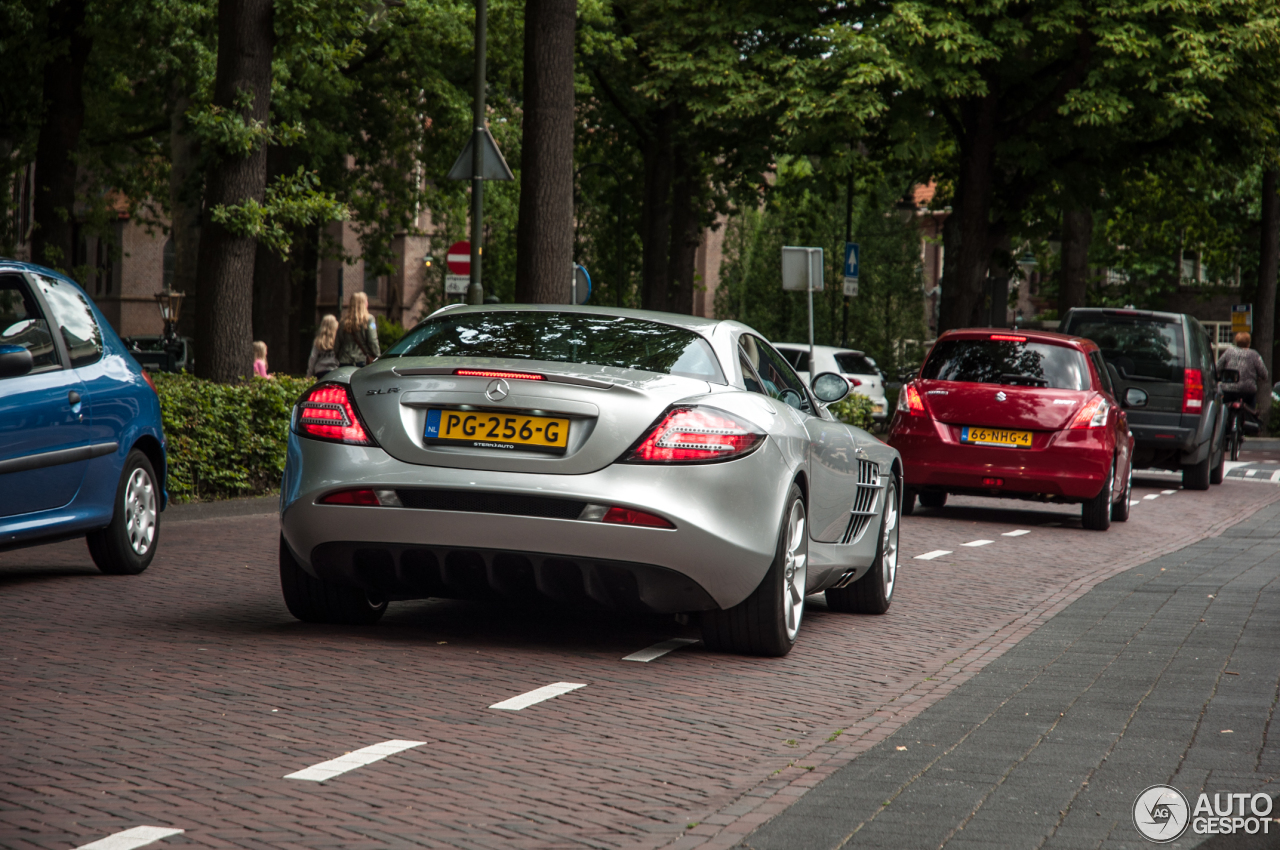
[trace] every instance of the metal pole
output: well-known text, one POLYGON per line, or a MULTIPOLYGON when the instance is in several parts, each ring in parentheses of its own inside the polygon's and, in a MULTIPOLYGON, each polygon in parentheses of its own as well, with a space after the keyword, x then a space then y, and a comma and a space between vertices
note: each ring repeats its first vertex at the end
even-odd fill
POLYGON ((467 304, 483 305, 484 296, 481 271, 483 222, 483 176, 484 156, 483 135, 485 127, 486 97, 485 83, 486 69, 487 0, 476 0, 474 89, 473 102, 472 179, 471 210, 471 240, 470 282, 467 293, 467 304))
POLYGON ((624 303, 624 289, 625 263, 623 255, 623 207, 624 203, 623 186, 617 172, 613 171, 617 188, 616 209, 616 231, 615 238, 616 242, 617 278, 617 290, 616 299, 618 307, 622 307, 624 303))
POLYGON ((816 249, 811 249, 807 252, 808 310, 809 336, 809 360, 808 364, 809 382, 811 387, 814 375, 814 326, 813 303, 813 256, 816 249))
POLYGON ((344 280, 345 262, 339 257, 339 263, 337 289, 337 310, 339 321, 342 317, 344 290, 344 280))
MULTIPOLYGON (((847 177, 846 194, 846 225, 845 238, 846 246, 852 239, 852 229, 853 207, 852 193, 853 187, 853 173, 851 169, 847 177)), ((842 310, 842 323, 841 344, 844 348, 848 346, 847 325, 848 320, 849 296, 844 296, 842 310)))

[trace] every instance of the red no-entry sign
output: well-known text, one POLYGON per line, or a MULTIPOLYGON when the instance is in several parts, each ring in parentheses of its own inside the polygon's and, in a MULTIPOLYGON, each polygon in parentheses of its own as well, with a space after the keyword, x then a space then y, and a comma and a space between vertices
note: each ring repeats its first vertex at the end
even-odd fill
POLYGON ((447 264, 450 272, 459 275, 469 275, 471 266, 470 257, 471 246, 469 241, 458 241, 449 247, 447 255, 447 264))

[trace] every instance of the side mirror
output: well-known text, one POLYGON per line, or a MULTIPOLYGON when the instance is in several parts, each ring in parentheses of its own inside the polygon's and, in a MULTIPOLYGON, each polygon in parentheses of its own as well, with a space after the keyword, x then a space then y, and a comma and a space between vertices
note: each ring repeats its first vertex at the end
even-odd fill
POLYGON ((1145 407, 1148 402, 1148 394, 1145 390, 1135 387, 1131 387, 1126 390, 1124 398, 1124 405, 1127 407, 1145 407))
POLYGON ((825 372, 816 376, 812 383, 812 389, 818 400, 825 404, 831 404, 839 401, 848 395, 851 388, 848 380, 836 373, 830 372, 825 372))
POLYGON ((10 345, 0 345, 0 378, 16 377, 28 374, 34 367, 33 359, 29 350, 22 346, 10 345))

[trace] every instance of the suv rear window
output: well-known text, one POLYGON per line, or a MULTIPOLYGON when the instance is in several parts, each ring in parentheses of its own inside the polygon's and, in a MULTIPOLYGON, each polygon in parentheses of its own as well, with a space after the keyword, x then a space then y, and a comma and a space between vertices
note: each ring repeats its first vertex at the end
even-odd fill
POLYGON ((879 371, 866 356, 852 352, 838 352, 833 356, 841 372, 849 374, 857 374, 878 375, 879 371))
POLYGON ((1012 340, 978 339, 947 339, 936 343, 920 375, 924 379, 1078 390, 1089 389, 1089 373, 1084 357, 1078 350, 1052 344, 1012 340))
POLYGON ((1146 316, 1104 315, 1076 316, 1065 332, 1092 340, 1099 346, 1105 361, 1115 367, 1121 378, 1126 379, 1183 382, 1184 357, 1182 328, 1180 324, 1146 316))
POLYGON ((423 322, 386 352, 386 356, 510 358, 607 366, 683 376, 722 384, 726 382, 710 343, 696 333, 668 325, 626 317, 580 313, 532 311, 452 312, 423 322))

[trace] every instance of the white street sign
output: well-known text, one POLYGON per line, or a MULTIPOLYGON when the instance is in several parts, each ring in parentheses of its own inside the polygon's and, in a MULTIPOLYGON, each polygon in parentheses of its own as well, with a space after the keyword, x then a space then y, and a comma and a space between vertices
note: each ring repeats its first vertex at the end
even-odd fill
POLYGON ((859 278, 855 276, 844 276, 843 295, 846 297, 856 297, 858 294, 859 278))
POLYGON ((470 279, 468 275, 448 274, 445 279, 445 291, 447 295, 466 295, 468 290, 470 279))

